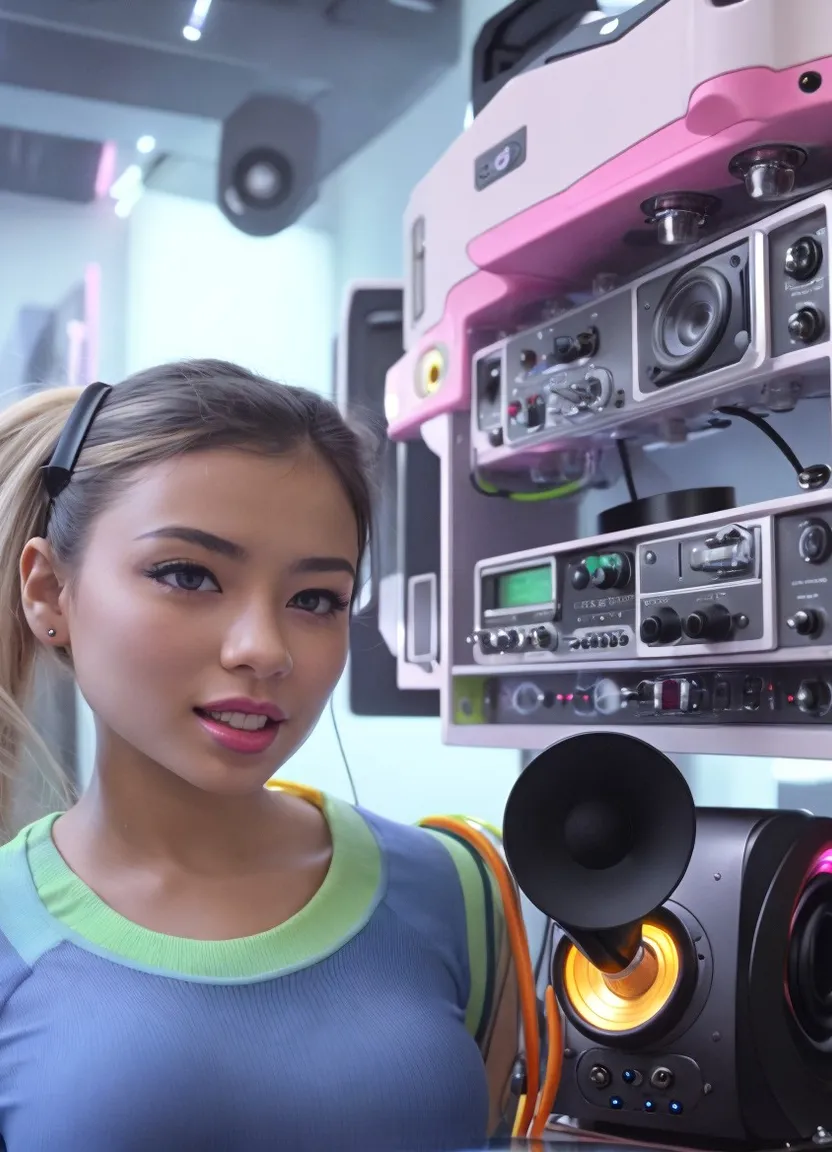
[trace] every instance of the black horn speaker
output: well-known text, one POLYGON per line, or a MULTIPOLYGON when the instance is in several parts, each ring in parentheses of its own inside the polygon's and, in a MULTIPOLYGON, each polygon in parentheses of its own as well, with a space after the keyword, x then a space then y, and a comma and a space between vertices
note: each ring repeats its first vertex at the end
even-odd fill
POLYGON ((564 1059, 553 1115, 570 1117, 581 1129, 686 1147, 755 1149, 811 1146, 828 1142, 832 1098, 832 821, 801 812, 695 808, 687 785, 671 761, 644 742, 622 734, 590 733, 563 740, 537 757, 518 780, 508 800, 504 831, 506 854, 522 891, 554 921, 548 974, 562 1012, 564 1059))
POLYGON ((694 801, 684 777, 668 758, 638 738, 615 733, 587 733, 565 739, 541 753, 527 766, 510 793, 504 816, 504 842, 507 859, 518 885, 532 903, 561 926, 591 963, 603 972, 614 974, 625 970, 637 956, 642 940, 641 921, 668 899, 684 874, 694 849, 696 822, 694 801))

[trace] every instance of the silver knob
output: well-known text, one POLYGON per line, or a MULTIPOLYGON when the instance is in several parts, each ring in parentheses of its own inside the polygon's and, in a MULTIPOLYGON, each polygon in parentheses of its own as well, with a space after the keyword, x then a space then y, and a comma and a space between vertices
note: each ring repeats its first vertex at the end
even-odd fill
POLYGON ((478 645, 484 654, 491 654, 496 651, 495 635, 492 631, 485 629, 476 630, 466 638, 468 644, 474 646, 478 645))
POLYGON ((506 652, 514 649, 520 646, 522 638, 519 632, 514 629, 501 629, 496 632, 495 640, 496 646, 499 651, 506 652))
POLYGON ((552 625, 545 624, 535 627, 531 632, 531 642, 534 648, 540 650, 553 650, 557 648, 558 644, 558 634, 556 630, 552 625))

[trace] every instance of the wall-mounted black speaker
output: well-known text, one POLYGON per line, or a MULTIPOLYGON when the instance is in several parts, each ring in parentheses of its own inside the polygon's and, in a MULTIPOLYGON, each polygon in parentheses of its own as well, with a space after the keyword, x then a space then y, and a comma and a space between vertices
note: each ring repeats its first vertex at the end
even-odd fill
POLYGON ((310 106, 276 95, 256 95, 241 104, 223 124, 219 168, 218 204, 223 213, 240 231, 256 237, 266 237, 277 234, 292 224, 315 202, 318 192, 318 162, 320 127, 318 115, 310 106))
POLYGON ((395 444, 387 439, 384 393, 387 370, 403 356, 403 290, 400 284, 357 284, 348 290, 343 324, 337 350, 337 392, 340 407, 349 417, 370 427, 380 438, 378 503, 363 590, 352 620, 349 674, 350 708, 355 714, 369 716, 435 717, 439 715, 439 693, 434 688, 398 687, 399 650, 417 685, 420 671, 438 657, 436 613, 440 566, 440 463, 421 439, 395 444))
POLYGON ((504 841, 507 858, 522 892, 557 923, 550 975, 564 1019, 564 1060, 554 1113, 575 1118, 583 1129, 690 1147, 799 1147, 827 1127, 832 1116, 832 821, 802 812, 695 809, 688 787, 674 763, 642 741, 619 733, 586 733, 556 743, 529 764, 512 790, 505 813, 504 841))

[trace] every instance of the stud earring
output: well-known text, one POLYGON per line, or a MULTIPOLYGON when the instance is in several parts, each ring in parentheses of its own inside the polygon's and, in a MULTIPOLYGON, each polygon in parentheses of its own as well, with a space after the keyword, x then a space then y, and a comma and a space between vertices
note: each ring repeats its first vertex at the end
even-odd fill
POLYGON ((47 631, 47 636, 50 638, 55 638, 56 634, 56 630, 53 628, 49 628, 47 631))

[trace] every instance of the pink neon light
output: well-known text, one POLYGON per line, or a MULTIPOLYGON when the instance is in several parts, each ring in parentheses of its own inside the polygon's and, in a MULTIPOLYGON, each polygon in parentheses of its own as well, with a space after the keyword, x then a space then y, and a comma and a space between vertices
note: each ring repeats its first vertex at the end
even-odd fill
POLYGON ((692 191, 723 187, 728 163, 736 153, 764 139, 800 140, 803 147, 827 147, 832 141, 832 60, 826 58, 779 72, 756 67, 717 77, 702 84, 692 95, 687 114, 598 168, 570 187, 470 241, 467 254, 480 270, 449 290, 443 316, 388 374, 388 385, 398 397, 400 409, 388 423, 392 439, 411 439, 424 422, 442 413, 467 409, 470 401, 471 326, 487 327, 491 318, 508 327, 523 304, 536 297, 580 288, 586 267, 603 266, 611 252, 620 252, 622 236, 645 225, 638 206, 659 189, 683 187, 692 191), (446 346, 448 358, 443 388, 428 398, 418 398, 413 385, 420 356, 436 343, 446 346), (796 81, 809 68, 822 74, 823 86, 808 104, 796 81), (558 268, 557 281, 552 279, 552 268, 558 268))
POLYGON ((117 145, 112 142, 106 142, 102 147, 95 182, 95 198, 100 198, 106 195, 114 182, 117 162, 117 145))
POLYGON ((101 297, 101 267, 97 264, 88 264, 85 270, 84 285, 84 323, 86 339, 86 351, 84 369, 87 383, 96 381, 99 376, 99 352, 101 297))
POLYGON ((807 883, 819 875, 828 874, 832 874, 832 848, 825 848, 816 859, 811 867, 807 876, 807 883))
POLYGON ((75 319, 67 321, 66 328, 66 335, 68 344, 67 365, 67 386, 78 387, 86 383, 84 379, 84 356, 86 340, 86 325, 83 321, 75 319))

